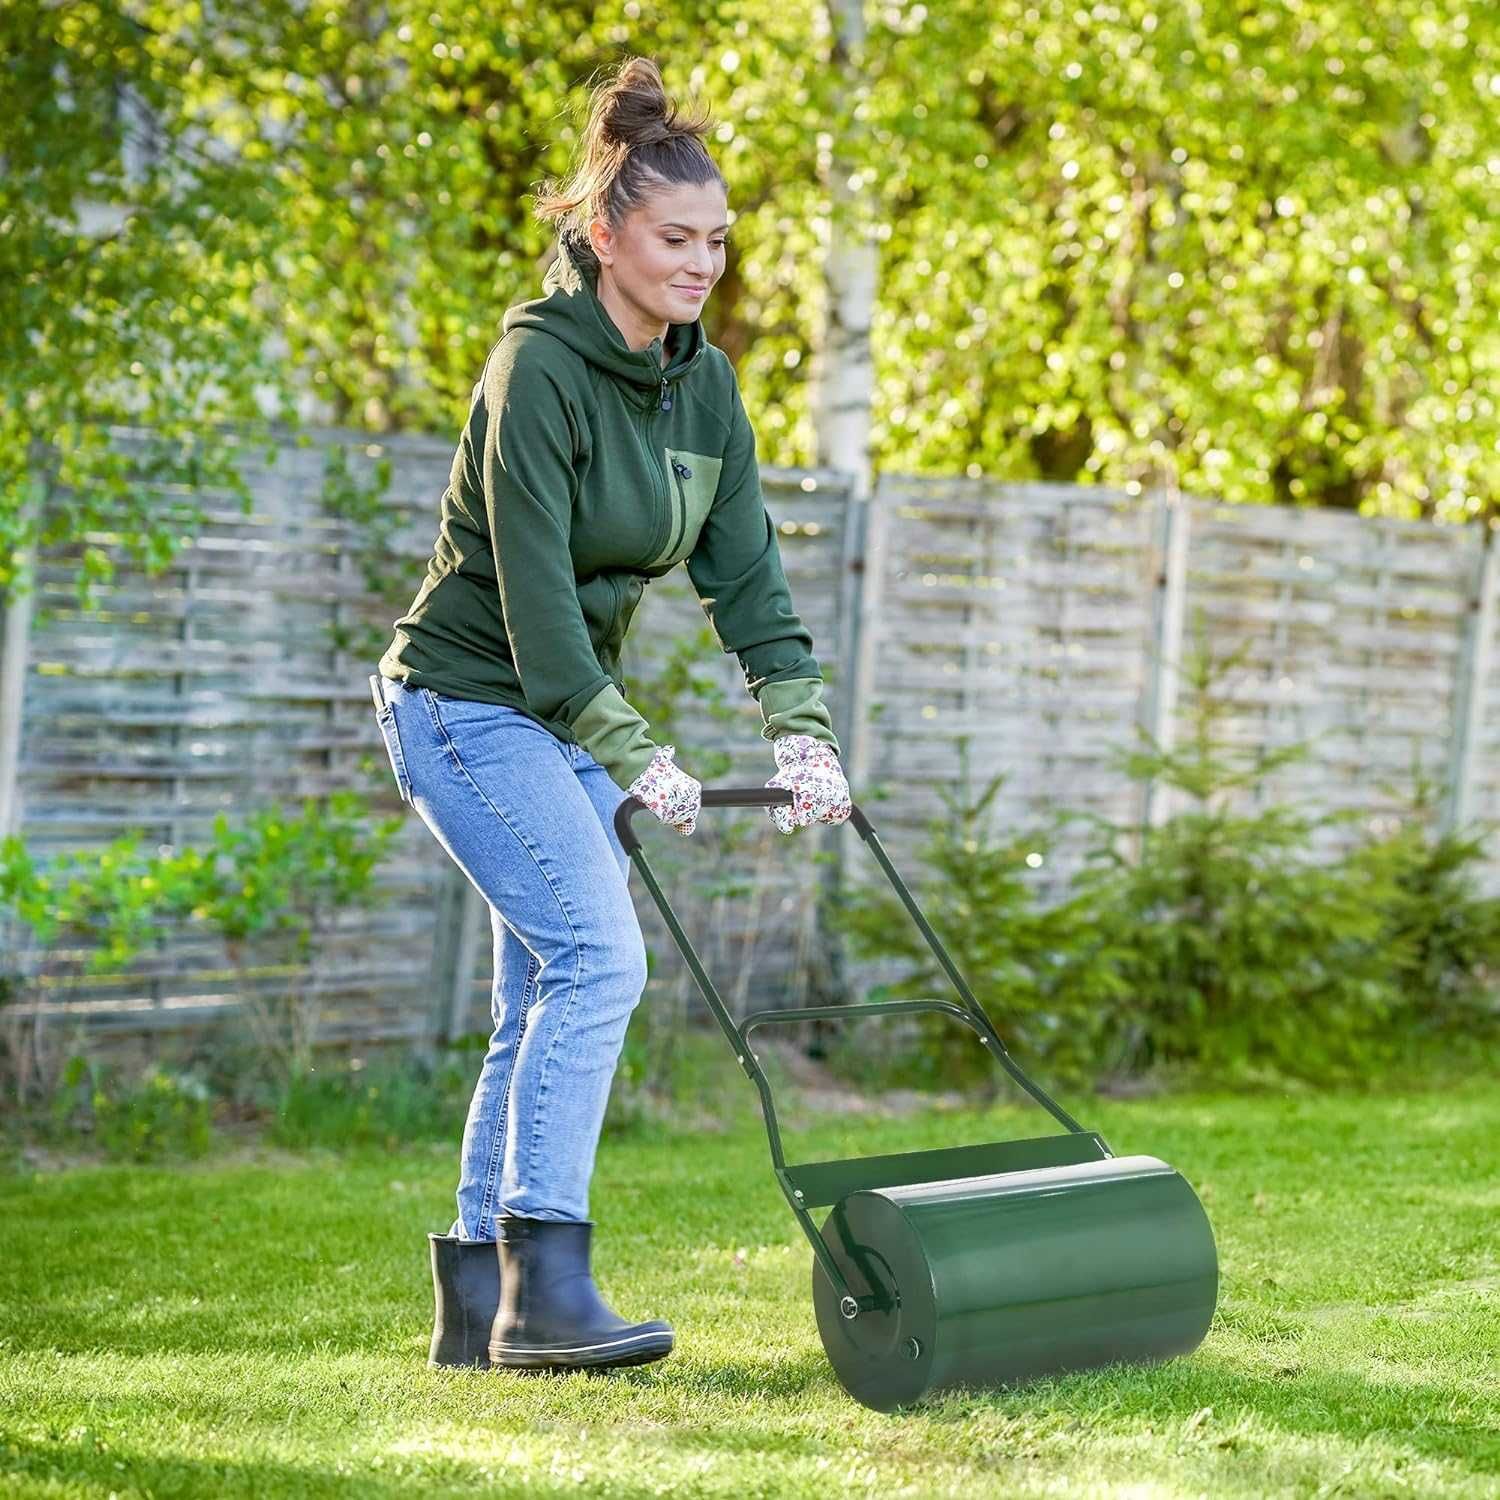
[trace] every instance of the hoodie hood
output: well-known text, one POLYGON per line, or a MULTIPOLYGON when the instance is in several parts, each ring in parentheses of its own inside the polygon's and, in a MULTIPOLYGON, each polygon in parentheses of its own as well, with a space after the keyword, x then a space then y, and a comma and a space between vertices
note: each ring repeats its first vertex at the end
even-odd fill
POLYGON ((559 339, 592 364, 639 391, 643 401, 655 399, 664 382, 677 382, 703 358, 708 343, 699 319, 669 326, 668 333, 676 351, 664 367, 660 359, 661 339, 654 339, 645 349, 632 351, 597 295, 597 266, 578 255, 565 236, 559 238, 559 251, 543 279, 543 296, 512 305, 503 316, 502 333, 517 328, 539 328, 559 339))

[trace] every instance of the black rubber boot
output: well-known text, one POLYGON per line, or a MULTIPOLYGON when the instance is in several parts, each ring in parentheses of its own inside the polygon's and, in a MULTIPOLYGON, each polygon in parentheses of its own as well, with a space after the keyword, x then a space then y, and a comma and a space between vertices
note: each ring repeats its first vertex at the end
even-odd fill
POLYGON ((466 1241, 455 1236, 431 1233, 429 1237, 435 1301, 434 1325, 429 1358, 430 1366, 474 1366, 485 1368, 489 1366, 488 1341, 500 1299, 500 1271, 495 1240, 466 1241))
POLYGON ((503 1290, 489 1343, 491 1365, 508 1368, 592 1368, 641 1364, 665 1357, 675 1345, 672 1327, 661 1319, 633 1324, 617 1316, 601 1298, 589 1270, 590 1240, 593 1221, 544 1220, 503 1216, 496 1219, 499 1269, 503 1290))

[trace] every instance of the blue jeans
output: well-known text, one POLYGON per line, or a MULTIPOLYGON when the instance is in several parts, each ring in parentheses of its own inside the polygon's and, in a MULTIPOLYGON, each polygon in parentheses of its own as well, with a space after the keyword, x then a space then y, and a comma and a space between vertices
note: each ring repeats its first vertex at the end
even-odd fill
POLYGON ((455 1234, 467 1239, 494 1239, 496 1215, 580 1221, 588 1218, 588 1186, 611 1083, 631 1013, 646 987, 646 948, 628 888, 630 861, 614 831, 613 814, 626 795, 590 754, 513 708, 454 698, 387 680, 377 673, 370 678, 377 719, 400 791, 489 906, 494 942, 493 1030, 463 1130, 455 1234))

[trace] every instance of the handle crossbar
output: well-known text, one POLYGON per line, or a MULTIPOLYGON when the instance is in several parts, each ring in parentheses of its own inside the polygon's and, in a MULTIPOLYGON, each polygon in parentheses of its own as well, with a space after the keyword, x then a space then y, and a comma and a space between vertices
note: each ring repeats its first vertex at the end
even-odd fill
MULTIPOLYGON (((794 802, 794 795, 789 788, 749 787, 703 788, 701 796, 701 807, 728 807, 790 805, 794 802)), ((628 855, 634 856, 640 848, 640 842, 631 825, 631 820, 638 811, 650 811, 641 800, 631 796, 619 804, 614 817, 616 833, 628 855)))
POLYGON ((877 1014, 884 1016, 926 1012, 946 1013, 969 1025, 983 1036, 983 1031, 975 1023, 973 1015, 965 1008, 952 1002, 939 1000, 912 1000, 912 1001, 866 1002, 843 1005, 764 1010, 750 1014, 740 1024, 741 1033, 747 1038, 754 1029, 766 1024, 782 1024, 813 1020, 843 1020, 855 1016, 877 1014))

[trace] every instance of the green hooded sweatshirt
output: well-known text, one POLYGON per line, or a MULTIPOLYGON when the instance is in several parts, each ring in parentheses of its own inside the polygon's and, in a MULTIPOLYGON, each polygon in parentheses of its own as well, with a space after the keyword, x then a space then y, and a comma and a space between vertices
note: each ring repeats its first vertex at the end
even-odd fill
POLYGON ((774 527, 763 502, 754 438, 729 357, 706 339, 700 320, 669 326, 664 340, 632 352, 596 294, 597 267, 564 238, 543 282, 545 295, 511 306, 477 384, 441 502, 440 527, 424 580, 378 665, 384 677, 453 697, 514 706, 562 739, 581 744, 624 790, 649 765, 657 747, 625 695, 619 660, 627 629, 648 583, 682 562, 724 652, 735 652, 763 718, 762 738, 801 732, 838 748, 810 635, 792 606, 774 527))

